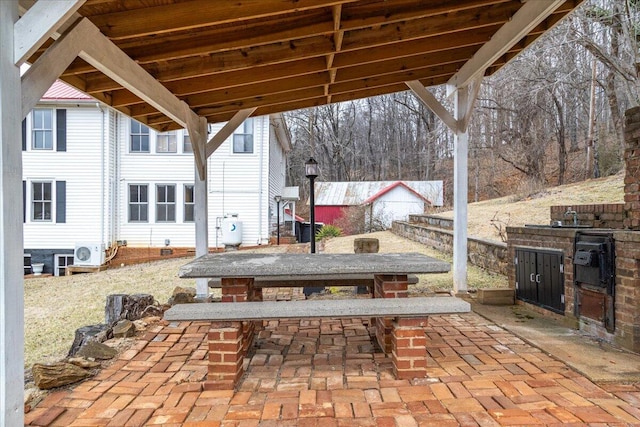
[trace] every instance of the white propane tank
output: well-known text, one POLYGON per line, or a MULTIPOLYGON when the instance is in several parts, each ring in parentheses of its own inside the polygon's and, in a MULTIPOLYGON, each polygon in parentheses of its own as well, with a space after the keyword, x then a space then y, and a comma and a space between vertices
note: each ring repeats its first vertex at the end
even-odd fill
POLYGON ((222 243, 226 246, 239 246, 242 242, 242 222, 238 218, 238 214, 226 214, 223 219, 221 229, 222 227, 222 243))

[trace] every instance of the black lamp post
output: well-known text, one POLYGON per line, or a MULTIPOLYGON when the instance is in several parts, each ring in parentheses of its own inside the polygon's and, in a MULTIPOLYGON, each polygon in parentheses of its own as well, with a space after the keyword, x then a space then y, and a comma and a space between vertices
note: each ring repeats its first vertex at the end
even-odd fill
POLYGON ((315 208, 314 181, 318 174, 318 165, 316 161, 311 157, 305 164, 305 173, 306 177, 310 179, 310 219, 311 225, 310 248, 310 252, 315 254, 315 208))
POLYGON ((278 195, 277 194, 274 198, 276 202, 277 206, 277 245, 281 244, 280 243, 280 204, 282 197, 278 195))

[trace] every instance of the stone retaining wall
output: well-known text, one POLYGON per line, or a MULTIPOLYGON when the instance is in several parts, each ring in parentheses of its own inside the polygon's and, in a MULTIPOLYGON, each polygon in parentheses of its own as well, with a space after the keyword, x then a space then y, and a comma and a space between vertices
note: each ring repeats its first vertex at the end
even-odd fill
MULTIPOLYGON (((422 220, 421 223, 414 223, 399 221, 394 221, 391 230, 394 234, 419 242, 440 251, 451 254, 453 253, 453 232, 447 229, 440 229, 433 226, 423 225, 429 222, 422 220)), ((470 237, 468 240, 468 261, 472 264, 495 273, 507 275, 508 269, 507 244, 505 243, 470 237)), ((410 218, 417 219, 417 217, 424 218, 438 218, 436 217, 417 215, 411 215, 410 218)))

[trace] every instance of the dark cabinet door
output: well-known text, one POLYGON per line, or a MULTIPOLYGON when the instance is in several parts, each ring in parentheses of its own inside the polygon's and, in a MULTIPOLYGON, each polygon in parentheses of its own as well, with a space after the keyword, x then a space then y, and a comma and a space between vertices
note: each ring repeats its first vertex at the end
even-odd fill
POLYGON ((541 306, 562 314, 565 308, 564 295, 563 252, 526 249, 516 249, 516 297, 521 300, 541 306))

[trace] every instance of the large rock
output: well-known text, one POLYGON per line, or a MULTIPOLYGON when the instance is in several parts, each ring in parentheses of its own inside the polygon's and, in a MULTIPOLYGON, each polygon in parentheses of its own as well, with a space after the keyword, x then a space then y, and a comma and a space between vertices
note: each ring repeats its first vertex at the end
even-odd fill
POLYGON ((113 327, 113 336, 116 338, 125 338, 134 336, 136 331, 135 325, 131 320, 124 319, 117 322, 113 327))
POLYGON ((102 342, 113 337, 111 329, 107 324, 97 324, 95 325, 90 325, 79 328, 75 331, 75 338, 67 357, 72 357, 76 355, 80 348, 90 341, 102 342))
POLYGON ((154 306, 155 301, 153 296, 148 294, 134 294, 130 295, 124 294, 113 294, 107 296, 105 311, 105 324, 112 325, 120 320, 125 319, 133 321, 141 318, 147 315, 149 306, 154 306))
POLYGON ((102 365, 98 362, 92 361, 90 361, 82 357, 75 357, 67 359, 67 362, 76 366, 86 369, 91 369, 100 367, 102 365))
POLYGON ((60 362, 48 365, 34 364, 32 370, 34 381, 37 387, 41 389, 49 389, 66 385, 71 384, 92 376, 91 372, 88 371, 71 363, 60 362))
POLYGON ((114 358, 118 354, 117 350, 104 344, 93 341, 88 341, 75 355, 83 357, 87 359, 102 360, 106 360, 114 358))
POLYGON ((174 289, 172 296, 169 300, 169 305, 181 304, 190 303, 195 303, 196 289, 191 287, 181 287, 179 286, 174 289))

